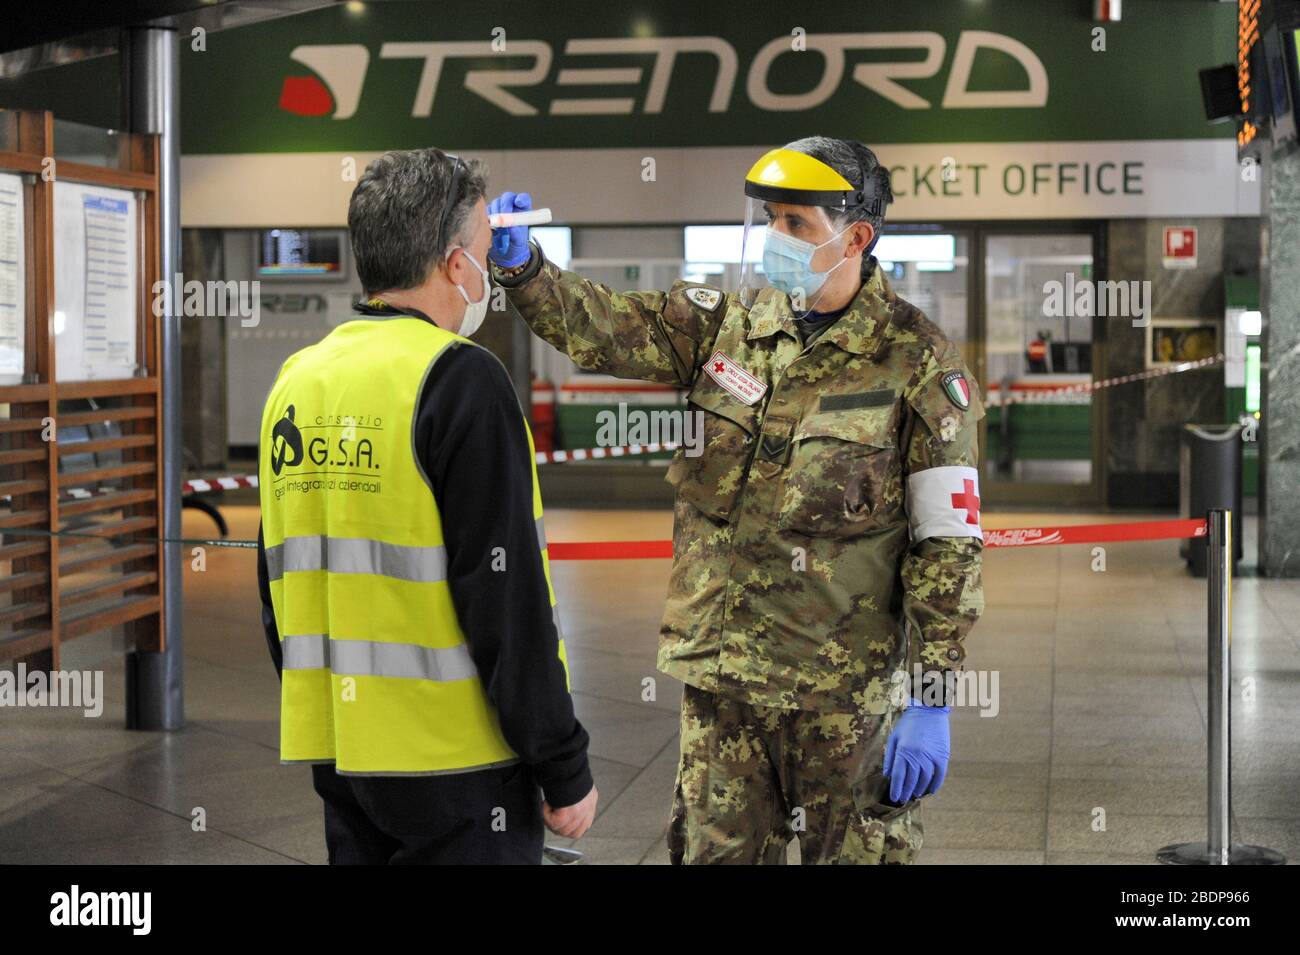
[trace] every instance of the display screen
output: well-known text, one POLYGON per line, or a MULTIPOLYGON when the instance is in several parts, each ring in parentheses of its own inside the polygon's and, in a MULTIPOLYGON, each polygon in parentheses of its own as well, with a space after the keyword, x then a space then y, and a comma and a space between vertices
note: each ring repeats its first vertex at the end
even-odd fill
POLYGON ((270 229, 260 234, 258 277, 304 277, 339 276, 343 267, 343 237, 341 232, 332 230, 270 229))

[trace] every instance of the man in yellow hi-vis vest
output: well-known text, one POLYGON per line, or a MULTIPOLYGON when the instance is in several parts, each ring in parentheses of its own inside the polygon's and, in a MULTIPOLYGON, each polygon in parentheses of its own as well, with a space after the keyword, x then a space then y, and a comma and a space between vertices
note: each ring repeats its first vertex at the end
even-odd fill
POLYGON ((429 149, 386 154, 368 167, 350 199, 348 224, 359 279, 367 295, 358 316, 284 362, 261 417, 259 583, 268 642, 281 675, 281 760, 312 765, 315 789, 323 799, 330 863, 541 862, 543 824, 559 835, 579 837, 592 825, 597 798, 587 758, 588 735, 575 717, 547 556, 532 438, 505 369, 495 355, 469 341, 489 306, 486 258, 490 239, 483 165, 429 149))

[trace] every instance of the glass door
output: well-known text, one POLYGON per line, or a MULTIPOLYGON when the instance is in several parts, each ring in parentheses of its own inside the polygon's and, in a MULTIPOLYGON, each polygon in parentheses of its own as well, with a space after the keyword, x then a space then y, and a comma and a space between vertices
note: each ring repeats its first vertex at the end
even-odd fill
POLYGON ((1092 229, 1063 229, 1046 222, 1041 229, 985 231, 983 236, 980 338, 984 354, 979 376, 989 407, 984 426, 981 485, 990 500, 1023 503, 1082 504, 1097 502, 1099 482, 1095 453, 1096 418, 1092 391, 1087 388, 1094 378, 1094 320, 1076 308, 1082 286, 1093 282, 1095 237, 1092 229))
POLYGON ((903 224, 896 227, 891 225, 872 250, 894 291, 900 297, 918 307, 949 339, 960 347, 967 365, 978 380, 983 381, 979 365, 983 358, 981 350, 975 347, 974 311, 971 307, 971 280, 970 255, 973 239, 970 228, 903 224))

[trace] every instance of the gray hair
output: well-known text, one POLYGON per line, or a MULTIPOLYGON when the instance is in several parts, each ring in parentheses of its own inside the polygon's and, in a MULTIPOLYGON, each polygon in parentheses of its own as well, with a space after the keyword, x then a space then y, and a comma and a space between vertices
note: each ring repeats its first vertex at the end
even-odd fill
POLYGON ((887 207, 893 200, 889 171, 880 162, 872 150, 860 142, 812 135, 789 143, 785 148, 811 156, 836 170, 853 186, 879 198, 878 214, 873 214, 870 203, 838 212, 829 210, 832 222, 840 228, 857 221, 866 221, 873 227, 874 236, 871 245, 864 251, 863 270, 864 277, 868 270, 868 255, 878 239, 884 223, 887 207))
POLYGON ((486 165, 477 160, 461 160, 463 165, 454 196, 449 195, 457 160, 437 148, 389 152, 369 164, 351 196, 348 213, 349 234, 360 282, 365 293, 414 288, 424 283, 450 247, 468 240, 466 233, 477 201, 486 196, 486 165))

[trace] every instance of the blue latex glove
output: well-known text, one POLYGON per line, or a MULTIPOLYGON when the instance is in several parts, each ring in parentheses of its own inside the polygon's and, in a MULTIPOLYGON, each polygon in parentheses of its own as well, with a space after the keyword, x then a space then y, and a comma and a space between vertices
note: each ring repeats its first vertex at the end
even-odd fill
MULTIPOLYGON (((515 227, 493 229, 489 258, 500 267, 507 268, 520 266, 529 260, 528 226, 515 227)), ((526 193, 505 192, 488 203, 487 210, 489 214, 532 210, 531 197, 526 193)))
POLYGON ((948 718, 950 707, 926 707, 913 698, 909 707, 904 710, 887 741, 882 772, 890 779, 890 802, 902 804, 915 798, 937 792, 944 780, 950 755, 950 738, 948 718))

